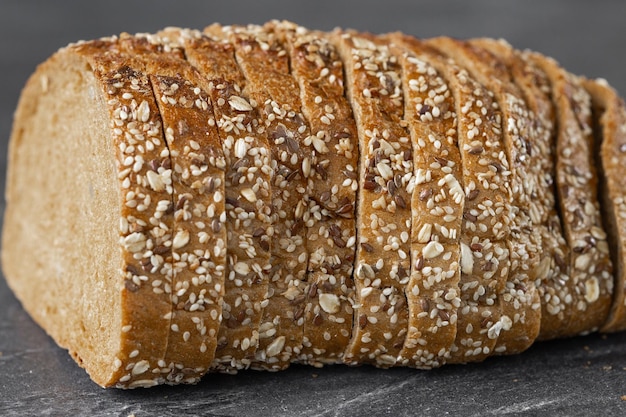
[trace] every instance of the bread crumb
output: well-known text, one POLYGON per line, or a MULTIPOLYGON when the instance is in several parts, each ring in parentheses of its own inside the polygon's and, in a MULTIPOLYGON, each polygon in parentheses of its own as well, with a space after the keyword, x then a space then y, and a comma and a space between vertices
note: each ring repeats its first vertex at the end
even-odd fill
POLYGON ((622 401, 626 401, 626 395, 623 395, 620 397, 622 401))

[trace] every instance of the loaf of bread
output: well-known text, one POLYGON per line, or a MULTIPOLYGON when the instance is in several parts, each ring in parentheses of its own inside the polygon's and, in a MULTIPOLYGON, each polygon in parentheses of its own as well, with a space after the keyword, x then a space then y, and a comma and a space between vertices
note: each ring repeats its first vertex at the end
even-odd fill
POLYGON ((242 369, 282 370, 293 363, 404 366, 423 369, 522 352, 535 341, 626 329, 626 107, 608 83, 573 75, 539 53, 517 50, 502 40, 418 39, 398 33, 380 35, 338 30, 329 33, 309 30, 289 22, 272 21, 262 26, 208 26, 203 32, 169 27, 156 34, 127 34, 66 46, 38 67, 23 90, 15 116, 10 145, 2 260, 7 282, 30 315, 103 387, 130 388, 196 382, 207 372, 234 373, 242 369))

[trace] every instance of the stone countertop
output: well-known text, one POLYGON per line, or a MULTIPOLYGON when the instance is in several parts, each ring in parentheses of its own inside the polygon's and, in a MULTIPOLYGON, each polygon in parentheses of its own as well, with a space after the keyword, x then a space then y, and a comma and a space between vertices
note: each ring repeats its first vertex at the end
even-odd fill
POLYGON ((626 357, 626 333, 603 336, 594 335, 565 340, 538 343, 521 355, 492 358, 480 364, 448 366, 432 371, 421 371, 402 368, 383 370, 367 367, 332 366, 321 369, 299 366, 277 373, 247 371, 234 376, 214 374, 206 377, 196 386, 161 387, 128 391, 101 389, 33 322, 8 290, 4 281, 0 281, 0 416, 11 416, 147 416, 311 416, 466 416, 513 415, 590 416, 626 416, 626 357))
MULTIPOLYGON (((320 369, 296 366, 280 373, 244 372, 236 376, 209 375, 197 386, 167 387, 130 391, 104 390, 92 383, 86 374, 25 313, 0 276, 0 416, 176 416, 397 416, 432 415, 475 416, 501 415, 626 416, 626 333, 590 336, 536 344, 524 354, 492 358, 481 364, 445 367, 432 371, 336 366, 320 369)), ((626 24, 626 2, 571 0, 500 2, 493 0, 463 1, 337 1, 325 0, 260 2, 241 0, 225 5, 188 0, 173 3, 163 0, 143 2, 133 0, 85 1, 39 1, 3 0, 0 8, 0 172, 3 193, 7 142, 18 93, 35 66, 68 42, 118 33, 152 31, 170 25, 200 28, 211 23, 260 23, 273 18, 285 18, 313 28, 326 29, 341 26, 376 32, 399 30, 420 36, 448 35, 462 38, 478 36, 503 37, 519 48, 531 48, 557 58, 567 69, 583 75, 607 78, 622 95, 626 95, 626 24)))

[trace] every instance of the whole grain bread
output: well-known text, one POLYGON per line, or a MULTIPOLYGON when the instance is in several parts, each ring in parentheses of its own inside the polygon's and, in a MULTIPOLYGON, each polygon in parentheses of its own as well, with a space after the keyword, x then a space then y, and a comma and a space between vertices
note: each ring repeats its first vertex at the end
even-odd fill
POLYGON ((172 245, 171 276, 169 280, 171 286, 172 308, 168 341, 163 368, 168 370, 166 380, 173 384, 182 382, 193 383, 208 371, 213 361, 217 343, 217 335, 221 322, 226 254, 224 156, 214 117, 213 107, 205 89, 207 81, 185 60, 181 49, 172 47, 165 38, 152 35, 131 36, 123 33, 117 43, 121 51, 135 56, 145 65, 161 116, 165 141, 170 154, 175 201, 172 245))
POLYGON ((273 173, 271 186, 272 202, 272 221, 271 266, 268 288, 268 304, 265 309, 259 331, 259 344, 252 367, 260 369, 279 370, 288 367, 292 358, 296 358, 300 353, 303 341, 304 309, 308 259, 305 216, 308 206, 307 179, 311 172, 311 144, 307 145, 306 138, 310 136, 310 127, 301 112, 299 88, 290 73, 287 51, 272 28, 251 25, 246 27, 219 27, 207 28, 209 33, 229 39, 235 45, 235 55, 240 68, 246 78, 251 98, 259 105, 262 124, 267 132, 271 151, 271 161, 273 173))
POLYGON ((169 29, 161 35, 174 39, 184 48, 187 59, 209 81, 209 93, 213 102, 218 131, 222 142, 226 165, 225 186, 227 245, 227 278, 223 303, 227 310, 225 320, 218 335, 217 356, 213 365, 214 370, 231 373, 249 367, 258 347, 260 322, 267 302, 268 275, 270 268, 271 229, 271 177, 270 148, 266 133, 259 130, 260 119, 258 106, 253 106, 245 89, 246 81, 237 64, 233 47, 230 43, 210 38, 198 32, 169 29))
POLYGON ((458 310, 457 334, 448 362, 455 363, 481 360, 491 355, 501 328, 502 308, 500 304, 499 294, 508 276, 510 264, 509 254, 506 242, 510 234, 509 222, 510 212, 510 193, 509 166, 502 143, 501 114, 499 107, 489 92, 436 46, 437 40, 426 44, 440 58, 433 63, 446 79, 454 95, 457 117, 458 143, 462 164, 462 175, 465 200, 460 235, 461 252, 460 303, 458 310))
POLYGON ((159 112, 148 77, 142 70, 142 65, 130 56, 109 51, 114 38, 73 45, 63 49, 38 69, 27 85, 16 118, 8 185, 7 225, 3 234, 3 264, 10 284, 33 316, 61 346, 66 347, 78 363, 86 367, 92 379, 101 385, 123 387, 153 386, 165 381, 160 372, 168 341, 171 294, 166 277, 170 268, 173 218, 173 195, 170 154, 165 144, 159 112), (26 254, 40 252, 34 274, 25 276, 28 260, 16 255, 15 249, 26 254), (57 169, 44 175, 27 167, 42 164, 40 152, 44 152, 57 169), (72 240, 81 247, 77 252, 68 244, 72 240), (49 216, 34 215, 53 208, 49 216), (41 189, 58 190, 37 195, 41 189), (36 250, 42 244, 47 250, 36 250))
POLYGON ((493 40, 416 39, 402 34, 377 35, 348 31, 321 32, 274 20, 263 26, 208 26, 203 32, 170 27, 156 34, 123 35, 64 47, 39 67, 26 84, 16 112, 10 147, 2 257, 7 281, 28 312, 101 386, 124 388, 196 382, 207 372, 234 372, 245 368, 281 370, 293 363, 431 367, 483 360, 494 354, 522 352, 535 340, 626 329, 623 204, 626 112, 622 99, 602 81, 587 80, 564 71, 552 59, 493 40))

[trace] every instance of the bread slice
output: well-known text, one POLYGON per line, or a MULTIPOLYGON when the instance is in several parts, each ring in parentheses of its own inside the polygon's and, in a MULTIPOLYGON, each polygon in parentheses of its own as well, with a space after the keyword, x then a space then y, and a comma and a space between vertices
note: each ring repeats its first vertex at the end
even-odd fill
POLYGON ((511 209, 511 198, 509 166, 502 141, 501 112, 493 96, 464 70, 458 66, 430 43, 425 42, 443 58, 431 62, 445 77, 454 95, 458 120, 458 137, 462 163, 465 200, 462 226, 460 231, 461 247, 461 304, 458 310, 458 317, 456 341, 452 348, 449 363, 461 363, 482 360, 492 354, 500 331, 508 324, 503 317, 500 295, 509 274, 510 262, 507 242, 510 234, 509 222, 511 209))
POLYGON ((34 319, 87 370, 93 380, 100 385, 128 388, 153 386, 163 381, 159 362, 165 354, 168 339, 171 299, 166 271, 171 254, 173 215, 173 193, 170 156, 164 141, 160 118, 148 77, 131 57, 108 51, 113 40, 102 40, 74 45, 61 50, 40 67, 27 84, 17 111, 11 142, 2 259, 8 282, 34 319), (44 170, 32 169, 43 166, 51 168, 44 170))
POLYGON ((558 131, 556 146, 556 166, 557 194, 564 233, 571 251, 569 284, 572 297, 567 323, 559 334, 560 338, 598 330, 606 321, 611 307, 613 289, 612 268, 606 234, 602 224, 598 198, 598 176, 593 157, 593 141, 590 97, 583 88, 579 79, 563 70, 554 60, 535 53, 527 55, 546 73, 551 84, 552 96, 557 111, 558 131))
POLYGON ((259 332, 259 345, 252 367, 256 369, 279 370, 289 366, 291 359, 298 356, 302 347, 303 335, 306 274, 308 255, 306 243, 307 187, 307 179, 311 172, 311 150, 304 140, 310 136, 309 128, 301 112, 299 88, 290 73, 288 55, 275 34, 268 29, 258 26, 239 27, 209 28, 209 32, 226 37, 234 44, 236 58, 240 68, 245 77, 250 96, 259 106, 262 125, 266 130, 270 143, 273 175, 271 184, 273 209, 272 216, 271 268, 268 289, 268 305, 265 310, 259 332))
POLYGON ((459 283, 461 274, 460 263, 461 250, 460 235, 465 199, 463 188, 462 162, 458 145, 456 109, 453 94, 439 72, 429 63, 440 58, 415 38, 395 34, 390 36, 391 41, 399 44, 403 78, 405 106, 404 117, 408 124, 414 149, 412 155, 416 177, 411 199, 412 216, 411 227, 411 253, 412 265, 410 279, 406 289, 409 317, 408 333, 398 359, 400 364, 422 368, 430 368, 444 365, 456 338, 458 310, 461 303, 459 283), (442 255, 434 257, 424 256, 429 251, 427 247, 439 244, 442 248, 442 255))
POLYGON ((626 247, 626 175, 624 175, 624 153, 626 149, 626 107, 624 102, 610 86, 603 80, 593 80, 585 79, 582 84, 591 97, 593 107, 596 161, 600 175, 600 189, 599 194, 601 199, 602 217, 608 237, 609 246, 612 250, 612 259, 614 267, 614 291, 611 311, 608 318, 599 330, 606 332, 614 332, 626 330, 626 273, 624 265, 624 251, 626 247))
POLYGON ((226 191, 227 273, 224 319, 218 335, 217 357, 213 366, 215 371, 232 373, 250 366, 258 345, 260 324, 267 301, 268 275, 270 270, 271 220, 271 174, 270 151, 267 136, 260 128, 259 109, 253 105, 245 90, 246 82, 235 60, 234 48, 230 43, 212 39, 198 32, 169 29, 160 35, 174 40, 184 48, 186 58, 207 80, 225 156, 226 164, 225 187, 226 191))
POLYGON ((542 174, 538 160, 544 157, 540 154, 532 154, 528 129, 533 121, 519 90, 510 80, 510 75, 505 64, 486 49, 461 41, 445 38, 436 38, 433 42, 473 75, 473 77, 492 93, 502 112, 502 140, 510 168, 511 195, 512 199, 511 212, 510 237, 507 242, 510 256, 511 267, 503 288, 499 289, 502 309, 502 329, 497 340, 495 351, 500 354, 511 354, 518 353, 528 348, 538 336, 541 320, 541 313, 539 295, 535 286, 535 279, 540 265, 541 235, 535 232, 535 227, 540 223, 538 206, 546 204, 537 198, 533 198, 542 174))
POLYGON ((354 285, 352 276, 356 245, 355 211, 358 188, 358 139, 351 107, 344 96, 344 86, 343 65, 334 46, 330 43, 325 33, 309 31, 304 28, 285 22, 274 22, 275 29, 281 36, 289 54, 292 76, 298 82, 303 114, 311 126, 311 136, 305 140, 311 142, 311 173, 308 177, 309 203, 307 225, 307 245, 309 256, 304 323, 303 347, 298 361, 318 366, 324 364, 341 362, 351 336, 353 320, 354 285))
POLYGON ((155 35, 136 35, 121 34, 118 44, 122 51, 134 56, 145 65, 159 107, 165 138, 171 157, 175 207, 172 244, 171 281, 173 305, 168 343, 162 372, 167 371, 166 382, 171 383, 194 383, 209 370, 214 358, 221 319, 226 255, 224 156, 214 117, 211 101, 206 92, 206 82, 184 58, 181 48, 174 48, 165 39, 155 35))
POLYGON ((359 136, 360 167, 359 171, 360 191, 357 206, 357 245, 354 276, 356 295, 355 316, 351 340, 343 360, 348 364, 367 363, 382 367, 395 365, 406 336, 408 319, 405 290, 410 278, 411 185, 413 174, 412 146, 403 118, 404 111, 400 64, 383 40, 372 35, 346 32, 335 32, 333 40, 344 63, 347 85, 347 95, 353 109, 359 136))
POLYGON ((555 132, 554 110, 550 96, 549 83, 544 73, 529 60, 524 58, 523 53, 514 49, 506 41, 484 38, 470 40, 471 43, 487 49, 501 59, 507 66, 512 79, 518 87, 532 116, 533 122, 526 125, 526 136, 529 148, 529 154, 534 160, 534 166, 540 171, 535 189, 531 190, 530 197, 544 203, 533 205, 535 216, 539 221, 532 229, 541 236, 542 249, 536 274, 535 283, 541 303, 541 321, 538 339, 549 339, 559 332, 563 325, 566 300, 571 299, 567 283, 569 274, 569 248, 563 234, 555 200, 555 166, 554 162, 555 132))

